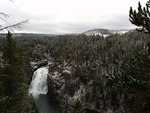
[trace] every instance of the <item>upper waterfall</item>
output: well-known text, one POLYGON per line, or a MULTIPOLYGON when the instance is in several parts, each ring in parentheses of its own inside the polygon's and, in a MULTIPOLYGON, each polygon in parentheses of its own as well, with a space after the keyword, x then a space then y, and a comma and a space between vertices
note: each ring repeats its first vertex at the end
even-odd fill
POLYGON ((29 89, 29 93, 34 94, 32 95, 46 94, 48 91, 47 79, 48 71, 48 66, 44 66, 46 67, 42 67, 36 70, 33 75, 31 83, 29 89))

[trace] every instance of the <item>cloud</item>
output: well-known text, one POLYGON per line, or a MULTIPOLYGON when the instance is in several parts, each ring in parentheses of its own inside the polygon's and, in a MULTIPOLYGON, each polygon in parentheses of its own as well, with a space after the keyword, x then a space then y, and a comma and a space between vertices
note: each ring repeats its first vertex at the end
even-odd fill
POLYGON ((53 22, 55 23, 51 22, 52 23, 45 21, 44 22, 37 20, 39 21, 32 20, 34 21, 29 21, 29 23, 25 24, 23 28, 24 29, 17 32, 21 32, 23 31, 27 32, 44 33, 56 34, 57 32, 58 34, 65 33, 81 33, 86 31, 90 29, 100 28, 111 29, 126 29, 133 28, 132 24, 129 21, 128 16, 116 16, 113 18, 109 19, 106 21, 101 21, 101 19, 98 21, 96 22, 92 21, 94 22, 89 22, 85 20, 85 22, 84 23, 79 21, 74 23, 70 22, 53 22))
POLYGON ((133 28, 132 24, 129 21, 128 17, 128 13, 130 6, 138 7, 137 6, 137 1, 133 0, 123 0, 125 1, 115 0, 111 1, 105 0, 37 0, 15 0, 12 4, 12 2, 6 0, 2 0, 0 6, 0 11, 6 12, 6 13, 10 14, 10 18, 7 20, 7 24, 11 24, 24 20, 28 19, 29 23, 25 24, 23 28, 19 31, 15 31, 18 32, 24 32, 55 33, 78 33, 83 32, 90 29, 100 28, 115 29, 120 29, 133 28))

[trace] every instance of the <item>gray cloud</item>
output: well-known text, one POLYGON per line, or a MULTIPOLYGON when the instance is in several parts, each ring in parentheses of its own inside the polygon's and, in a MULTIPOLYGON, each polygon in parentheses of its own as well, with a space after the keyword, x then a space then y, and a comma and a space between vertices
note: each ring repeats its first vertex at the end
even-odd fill
MULTIPOLYGON (((111 19, 105 22, 101 22, 101 19, 99 22, 93 23, 88 22, 86 23, 71 23, 67 22, 53 23, 46 22, 42 23, 38 21, 33 21, 33 23, 29 21, 30 22, 26 24, 23 28, 24 31, 27 32, 32 32, 49 33, 53 33, 51 34, 60 33, 81 33, 90 29, 100 28, 111 29, 128 29, 133 28, 133 26, 129 21, 128 16, 116 16, 116 18, 111 19)), ((21 29, 20 33, 22 31, 21 29)))
POLYGON ((6 13, 10 14, 10 18, 8 18, 6 25, 8 24, 12 24, 20 21, 28 19, 29 23, 25 24, 22 29, 14 31, 17 32, 25 32, 46 33, 77 33, 81 33, 90 29, 100 28, 111 29, 124 29, 131 28, 135 27, 129 22, 128 16, 128 12, 130 5, 137 4, 135 3, 137 2, 128 0, 125 1, 115 0, 110 3, 119 3, 117 4, 108 4, 108 1, 100 0, 94 0, 95 2, 91 0, 83 0, 83 1, 77 0, 76 1, 66 0, 61 1, 61 4, 58 4, 58 0, 54 1, 50 0, 38 0, 40 1, 33 0, 17 0, 13 3, 6 0, 2 0, 2 1, 0 5, 0 11, 6 12, 6 13), (124 5, 120 4, 123 3, 124 5), (86 1, 86 5, 85 2, 83 2, 86 1), (133 4, 128 4, 131 3, 133 4))

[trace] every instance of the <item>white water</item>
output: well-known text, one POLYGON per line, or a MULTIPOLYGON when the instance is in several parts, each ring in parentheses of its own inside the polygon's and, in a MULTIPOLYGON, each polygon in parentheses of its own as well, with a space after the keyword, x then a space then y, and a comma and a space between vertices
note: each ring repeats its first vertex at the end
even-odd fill
POLYGON ((47 80, 48 70, 48 66, 44 66, 46 67, 42 67, 36 70, 33 75, 31 85, 30 83, 29 89, 29 93, 33 95, 34 96, 42 94, 47 94, 48 90, 47 80))

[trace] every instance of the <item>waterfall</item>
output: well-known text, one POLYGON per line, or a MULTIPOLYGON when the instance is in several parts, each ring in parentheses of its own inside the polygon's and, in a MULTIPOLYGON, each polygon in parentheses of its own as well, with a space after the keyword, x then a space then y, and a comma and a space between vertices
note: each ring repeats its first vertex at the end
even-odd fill
POLYGON ((41 94, 47 94, 48 90, 47 80, 48 70, 48 66, 44 66, 46 67, 42 67, 36 70, 33 74, 32 80, 30 85, 29 88, 29 93, 35 96, 41 94))
POLYGON ((32 80, 29 87, 29 93, 33 95, 35 102, 37 107, 41 113, 60 113, 59 110, 59 104, 51 99, 48 95, 46 95, 48 91, 48 85, 47 81, 48 73, 49 70, 48 65, 52 62, 49 62, 47 66, 44 66, 37 69, 33 74, 32 80))

